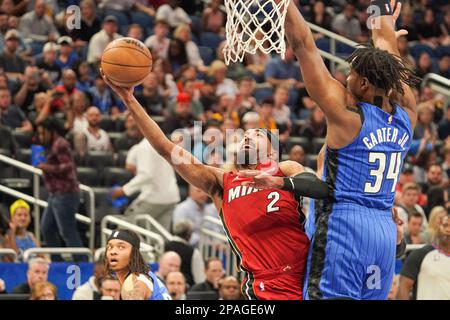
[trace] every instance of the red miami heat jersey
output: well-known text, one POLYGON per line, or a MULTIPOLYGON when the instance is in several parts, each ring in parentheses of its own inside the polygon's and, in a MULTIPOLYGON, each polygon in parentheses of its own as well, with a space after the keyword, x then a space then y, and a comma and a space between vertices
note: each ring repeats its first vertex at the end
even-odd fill
MULTIPOLYGON (((272 271, 282 271, 292 269, 303 270, 304 258, 308 253, 309 243, 303 227, 304 216, 301 210, 301 205, 292 192, 276 189, 264 189, 260 190, 247 186, 241 186, 243 180, 234 173, 225 173, 223 179, 224 190, 221 217, 230 242, 239 260, 241 269, 246 272, 248 278, 253 273, 257 274, 272 271)), ((276 176, 285 176, 278 168, 276 176)))

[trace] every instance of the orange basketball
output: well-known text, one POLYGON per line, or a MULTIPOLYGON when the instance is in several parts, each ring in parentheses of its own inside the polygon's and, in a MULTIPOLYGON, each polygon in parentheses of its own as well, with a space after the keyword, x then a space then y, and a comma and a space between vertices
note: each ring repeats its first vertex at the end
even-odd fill
POLYGON ((101 59, 101 67, 103 72, 110 81, 117 86, 126 87, 131 87, 140 84, 148 75, 151 71, 152 67, 152 57, 148 48, 140 41, 129 37, 117 39, 109 43, 103 52, 101 59))

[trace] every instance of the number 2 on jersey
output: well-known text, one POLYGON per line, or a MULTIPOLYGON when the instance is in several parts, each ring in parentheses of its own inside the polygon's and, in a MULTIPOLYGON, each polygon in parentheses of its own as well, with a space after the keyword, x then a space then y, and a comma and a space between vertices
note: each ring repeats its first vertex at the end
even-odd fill
POLYGON ((391 192, 394 192, 397 184, 400 168, 402 160, 402 153, 392 153, 389 162, 389 167, 385 178, 384 176, 386 169, 386 165, 387 155, 384 153, 373 152, 369 154, 369 163, 374 163, 378 162, 379 164, 378 168, 370 171, 370 175, 375 177, 375 181, 373 185, 369 182, 366 182, 364 191, 367 193, 376 193, 380 192, 383 182, 383 180, 388 179, 393 180, 391 192))
POLYGON ((270 213, 279 211, 279 207, 275 205, 280 198, 280 194, 278 192, 274 191, 270 193, 269 193, 267 197, 267 199, 272 200, 268 205, 267 208, 267 213, 270 213))

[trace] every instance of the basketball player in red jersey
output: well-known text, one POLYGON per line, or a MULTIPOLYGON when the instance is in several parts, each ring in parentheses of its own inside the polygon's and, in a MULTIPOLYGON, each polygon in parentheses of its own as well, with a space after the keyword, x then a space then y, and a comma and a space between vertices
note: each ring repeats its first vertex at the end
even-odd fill
POLYGON ((104 76, 105 80, 123 101, 136 121, 141 131, 155 149, 186 181, 208 193, 220 213, 229 241, 239 260, 240 268, 246 275, 242 285, 242 292, 247 299, 266 299, 295 300, 302 299, 302 285, 309 245, 309 241, 304 232, 303 224, 304 218, 298 196, 306 196, 316 198, 325 198, 328 193, 328 187, 313 174, 306 173, 300 164, 290 161, 281 162, 275 169, 270 165, 277 156, 272 144, 274 138, 268 131, 256 129, 247 131, 241 143, 239 151, 247 161, 253 154, 258 154, 253 165, 249 161, 237 167, 241 170, 274 170, 270 173, 264 173, 276 184, 278 188, 260 189, 246 178, 240 177, 238 173, 226 173, 220 169, 202 164, 190 153, 167 138, 156 123, 149 116, 133 95, 133 88, 124 88, 115 86, 104 76))

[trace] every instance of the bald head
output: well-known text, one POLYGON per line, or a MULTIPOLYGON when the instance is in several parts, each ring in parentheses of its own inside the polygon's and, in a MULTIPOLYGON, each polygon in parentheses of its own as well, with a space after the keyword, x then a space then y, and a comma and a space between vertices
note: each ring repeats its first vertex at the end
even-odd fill
POLYGON ((93 128, 100 128, 101 114, 98 108, 94 106, 92 106, 88 108, 86 112, 86 117, 90 127, 93 128))
POLYGON ((239 288, 239 284, 238 280, 234 277, 232 276, 227 276, 219 281, 219 293, 220 297, 224 300, 239 300, 240 296, 239 288))
POLYGON ((165 280, 166 277, 168 273, 173 272, 180 271, 181 263, 181 258, 176 252, 172 251, 168 251, 162 255, 159 261, 159 265, 158 276, 165 280))

